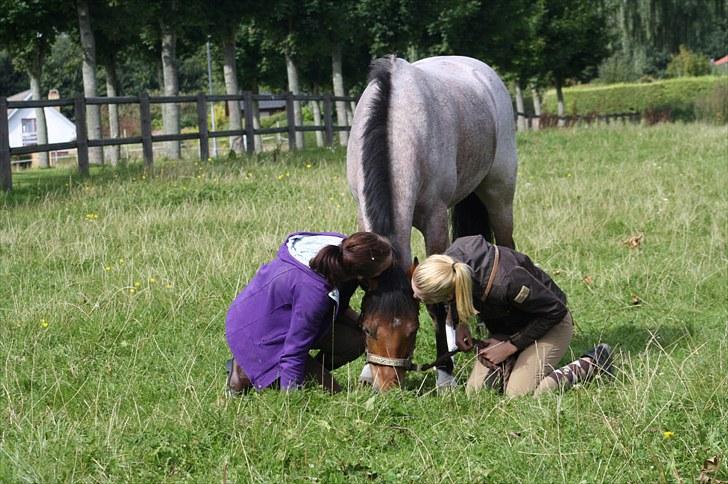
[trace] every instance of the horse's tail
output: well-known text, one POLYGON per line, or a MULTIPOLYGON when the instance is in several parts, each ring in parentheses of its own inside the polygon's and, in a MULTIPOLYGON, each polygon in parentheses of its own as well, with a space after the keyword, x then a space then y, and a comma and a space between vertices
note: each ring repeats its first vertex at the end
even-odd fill
POLYGON ((488 241, 493 242, 493 234, 490 225, 487 210, 484 204, 475 193, 472 193, 464 199, 456 204, 451 211, 452 235, 453 240, 460 237, 472 235, 481 235, 488 241))
POLYGON ((377 85, 378 90, 374 95, 369 106, 369 115, 364 127, 362 143, 362 163, 364 179, 364 206, 373 231, 388 237, 393 234, 393 214, 392 189, 390 167, 390 148, 388 134, 392 70, 396 59, 394 55, 372 61, 368 81, 377 85))

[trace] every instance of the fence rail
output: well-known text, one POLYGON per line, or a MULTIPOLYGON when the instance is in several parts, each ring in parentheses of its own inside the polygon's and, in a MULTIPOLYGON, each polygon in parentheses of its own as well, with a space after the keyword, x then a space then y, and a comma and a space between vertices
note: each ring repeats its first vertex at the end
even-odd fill
MULTIPOLYGON (((199 140, 199 155, 202 160, 209 159, 209 139, 225 137, 244 137, 247 153, 255 152, 255 136, 269 134, 287 134, 289 149, 296 150, 295 132, 323 132, 326 146, 332 146, 335 132, 349 131, 348 119, 334 125, 333 107, 336 101, 352 102, 358 99, 348 96, 293 94, 258 94, 247 91, 236 95, 215 95, 153 96, 143 92, 140 96, 86 97, 46 100, 12 101, 0 96, 0 188, 9 191, 12 187, 11 156, 18 155, 76 149, 80 174, 89 175, 88 148, 142 144, 142 156, 146 167, 152 168, 154 155, 152 143, 189 140, 199 140), (10 109, 29 108, 64 107, 73 106, 77 135, 75 141, 10 148, 9 143, 9 128, 7 115, 10 109), (117 138, 88 139, 86 120, 86 105, 117 105, 138 103, 140 111, 140 125, 141 135, 117 138), (151 104, 196 103, 198 132, 174 134, 152 134, 151 104), (232 101, 239 107, 243 103, 244 123, 242 129, 208 130, 208 103, 232 101), (261 101, 285 101, 287 123, 286 127, 254 128, 254 106, 261 101), (294 116, 294 102, 323 102, 323 125, 296 126, 294 116)), ((525 129, 535 129, 553 126, 571 126, 577 124, 624 122, 640 122, 640 113, 595 114, 559 117, 554 115, 531 116, 525 113, 515 112, 516 122, 525 129)))
POLYGON ((80 174, 89 175, 88 148, 134 144, 142 144, 143 161, 149 169, 153 164, 153 143, 170 141, 199 140, 200 159, 205 160, 209 159, 209 138, 244 136, 246 149, 249 154, 255 152, 255 136, 276 133, 287 133, 290 151, 296 149, 295 132, 323 131, 326 147, 333 144, 334 132, 349 131, 348 119, 334 126, 333 106, 336 101, 353 102, 358 98, 347 96, 334 96, 328 93, 322 95, 258 94, 247 91, 236 95, 208 95, 201 93, 194 96, 150 96, 146 93, 136 96, 100 97, 82 97, 47 100, 12 101, 0 96, 0 188, 8 191, 12 189, 11 156, 18 155, 76 149, 80 174), (76 140, 71 142, 51 143, 10 148, 8 114, 9 109, 60 107, 73 106, 76 129, 76 140), (121 104, 139 104, 141 135, 119 138, 88 139, 88 129, 86 123, 86 105, 117 105, 121 104), (196 103, 198 132, 173 134, 152 134, 151 115, 151 104, 196 103), (207 126, 208 116, 207 103, 233 101, 239 107, 242 101, 245 123, 241 129, 209 131, 207 126), (284 127, 254 129, 254 104, 261 101, 285 101, 288 125, 284 127), (323 125, 306 126, 296 125, 293 110, 294 103, 302 101, 323 102, 323 125))
POLYGON ((574 115, 560 116, 548 113, 538 116, 526 113, 518 112, 514 113, 519 130, 524 129, 535 129, 558 126, 572 126, 580 124, 585 124, 589 125, 593 124, 628 123, 626 122, 639 123, 642 119, 641 113, 636 112, 627 112, 607 114, 600 114, 594 113, 583 115, 574 115), (523 124, 518 124, 521 119, 523 124))

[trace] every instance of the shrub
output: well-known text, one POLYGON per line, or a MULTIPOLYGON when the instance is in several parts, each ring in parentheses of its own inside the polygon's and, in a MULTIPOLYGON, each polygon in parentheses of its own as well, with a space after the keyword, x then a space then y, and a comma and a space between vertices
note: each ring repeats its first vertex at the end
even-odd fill
POLYGON ((700 76, 707 75, 711 72, 711 66, 709 58, 707 56, 693 52, 684 46, 680 46, 679 53, 673 56, 667 67, 666 73, 668 77, 700 76))
POLYGON ((610 84, 620 82, 631 82, 636 81, 639 77, 639 73, 635 71, 633 63, 629 56, 621 52, 619 52, 604 60, 599 67, 599 82, 606 84, 610 84))
POLYGON ((728 123, 728 79, 727 81, 716 84, 708 94, 697 99, 695 103, 695 117, 699 120, 717 124, 724 124, 728 123))
MULTIPOLYGON (((603 86, 595 85, 578 86, 564 89, 564 95, 567 114, 571 115, 596 113, 603 114, 611 114, 627 112, 645 113, 649 111, 655 113, 670 112, 674 119, 694 120, 696 100, 709 94, 717 85, 726 83, 726 77, 704 76, 702 77, 688 77, 658 81, 643 84, 635 83, 626 83, 603 86)), ((543 112, 556 113, 556 98, 555 91, 551 90, 544 95, 543 112)))

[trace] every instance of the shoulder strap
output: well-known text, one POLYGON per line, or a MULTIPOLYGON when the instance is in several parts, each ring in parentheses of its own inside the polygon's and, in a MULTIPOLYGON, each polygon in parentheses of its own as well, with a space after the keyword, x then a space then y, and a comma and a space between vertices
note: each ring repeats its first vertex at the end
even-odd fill
POLYGON ((498 270, 499 264, 499 249, 497 245, 494 245, 495 252, 494 256, 494 260, 492 269, 482 296, 482 300, 485 300, 488 296, 492 288, 493 283, 498 270))

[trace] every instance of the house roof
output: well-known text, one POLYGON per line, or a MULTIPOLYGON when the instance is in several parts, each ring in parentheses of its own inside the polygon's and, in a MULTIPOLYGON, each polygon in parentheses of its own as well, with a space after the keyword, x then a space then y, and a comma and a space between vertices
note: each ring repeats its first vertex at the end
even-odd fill
MULTIPOLYGON (((71 126, 75 129, 75 124, 58 110, 46 107, 44 111, 47 117, 50 116, 69 126, 71 126)), ((8 100, 13 101, 26 101, 32 98, 31 90, 27 90, 8 97, 8 100)), ((31 108, 16 108, 8 111, 8 122, 18 112, 27 109, 33 109, 31 108)))
POLYGON ((7 99, 10 101, 20 101, 29 99, 31 96, 31 90, 29 89, 24 91, 23 91, 10 96, 7 99))
POLYGON ((727 64, 728 62, 728 55, 727 55, 723 57, 715 60, 713 62, 714 65, 718 65, 727 64))
MULTIPOLYGON (((23 101, 31 99, 32 94, 30 89, 17 93, 8 97, 8 101, 23 101)), ((15 108, 8 111, 8 119, 9 121, 12 117, 19 109, 15 108)))

